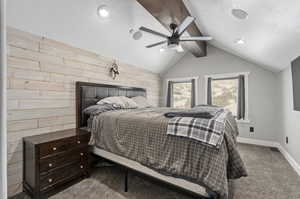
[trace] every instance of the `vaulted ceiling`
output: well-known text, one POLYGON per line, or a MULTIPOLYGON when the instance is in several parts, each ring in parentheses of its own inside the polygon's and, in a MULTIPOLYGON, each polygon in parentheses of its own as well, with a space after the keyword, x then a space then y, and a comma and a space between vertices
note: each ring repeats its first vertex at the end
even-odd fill
POLYGON ((187 0, 185 1, 192 13, 197 19, 197 24, 200 28, 202 33, 211 35, 215 39, 209 43, 211 44, 255 63, 261 66, 274 71, 278 71, 290 65, 291 60, 300 55, 300 0, 281 0, 277 1, 271 0, 187 0), (249 14, 247 20, 240 20, 233 17, 231 13, 231 8, 239 8, 244 10, 249 14), (242 37, 245 43, 242 45, 236 44, 235 41, 242 37))
MULTIPOLYGON (((177 62, 185 54, 170 51, 160 52, 159 48, 147 49, 143 46, 160 41, 157 37, 144 33, 140 40, 133 40, 129 32, 130 28, 137 29, 142 25, 166 33, 167 31, 147 10, 134 0, 28 0, 24 1, 14 0, 9 0, 7 5, 8 25, 36 34, 41 35, 107 56, 112 57, 154 72, 161 72, 177 62), (95 12, 100 4, 107 4, 111 10, 111 17, 107 19, 100 19, 95 12)), ((286 0, 282 1, 264 0, 183 0, 193 16, 197 17, 196 24, 203 34, 213 36, 214 40, 208 43, 274 71, 278 71, 289 65, 292 59, 300 55, 300 0, 286 0), (249 13, 249 17, 245 20, 238 20, 231 15, 231 8, 241 8, 249 13), (241 46, 234 42, 241 37, 246 42, 241 46)))

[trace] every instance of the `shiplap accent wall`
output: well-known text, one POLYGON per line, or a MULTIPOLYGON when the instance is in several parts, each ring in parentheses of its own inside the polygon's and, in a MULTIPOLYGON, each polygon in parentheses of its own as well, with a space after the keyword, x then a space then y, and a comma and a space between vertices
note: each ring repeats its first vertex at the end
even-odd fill
POLYGON ((8 28, 8 97, 8 189, 10 197, 22 190, 22 137, 41 134, 53 131, 71 128, 75 128, 75 81, 81 81, 141 87, 147 89, 147 95, 149 100, 155 105, 159 104, 160 82, 159 75, 118 61, 120 75, 113 81, 109 74, 109 68, 114 61, 112 58, 108 58, 55 41, 42 37, 23 32, 12 28, 8 28))

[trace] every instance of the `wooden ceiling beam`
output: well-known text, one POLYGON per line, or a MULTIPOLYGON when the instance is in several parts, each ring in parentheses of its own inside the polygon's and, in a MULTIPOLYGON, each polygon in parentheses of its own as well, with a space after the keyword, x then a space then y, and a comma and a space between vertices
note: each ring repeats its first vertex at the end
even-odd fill
MULTIPOLYGON (((169 26, 171 23, 180 24, 186 17, 191 15, 182 0, 137 0, 140 4, 166 28, 171 31, 169 26)), ((201 57, 206 56, 207 52, 207 45, 205 41, 191 41, 189 42, 182 42, 181 44, 183 48, 189 51, 196 57, 201 57)), ((202 34, 194 22, 188 27, 186 32, 191 36, 202 36, 202 34)))

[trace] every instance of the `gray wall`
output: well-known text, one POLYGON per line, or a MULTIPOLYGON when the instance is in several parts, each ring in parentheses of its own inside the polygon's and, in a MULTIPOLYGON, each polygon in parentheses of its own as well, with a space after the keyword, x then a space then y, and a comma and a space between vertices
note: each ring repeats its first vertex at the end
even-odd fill
POLYGON ((300 137, 300 111, 294 111, 293 106, 293 89, 292 80, 291 67, 288 68, 281 72, 280 72, 278 76, 279 80, 280 102, 279 106, 281 111, 280 112, 280 133, 278 139, 280 143, 297 162, 300 165, 300 147, 299 143, 300 137), (287 135, 289 138, 289 142, 287 145, 285 142, 285 138, 287 135))
POLYGON ((277 141, 278 135, 277 118, 275 117, 277 108, 277 93, 276 86, 278 81, 275 73, 265 70, 261 67, 214 47, 208 45, 208 57, 196 58, 189 54, 185 55, 180 61, 167 71, 161 75, 162 77, 162 105, 165 105, 166 93, 166 79, 180 77, 199 76, 198 85, 198 103, 205 103, 205 83, 204 76, 206 75, 227 73, 246 72, 250 72, 249 79, 249 118, 252 123, 245 124, 239 123, 240 135, 241 137, 245 137, 273 141, 277 141), (249 129, 250 126, 254 126, 255 130, 254 134, 250 134, 249 129))

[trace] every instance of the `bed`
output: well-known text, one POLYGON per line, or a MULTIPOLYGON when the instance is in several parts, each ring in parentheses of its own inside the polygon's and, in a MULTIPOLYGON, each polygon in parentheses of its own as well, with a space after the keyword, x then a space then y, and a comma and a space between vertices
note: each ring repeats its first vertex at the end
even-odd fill
POLYGON ((163 117, 164 113, 168 112, 169 108, 149 108, 111 111, 102 113, 94 117, 91 121, 88 116, 83 113, 84 109, 94 104, 101 99, 112 96, 125 96, 129 97, 142 96, 147 97, 146 89, 111 85, 81 82, 76 82, 76 112, 77 128, 88 128, 92 132, 92 152, 98 156, 114 162, 130 170, 140 173, 197 196, 201 198, 218 198, 225 199, 230 198, 230 192, 232 192, 229 180, 248 175, 247 174, 236 147, 236 142, 237 130, 235 121, 230 121, 226 128, 223 144, 217 149, 200 143, 199 141, 171 136, 166 135, 166 131, 168 118, 163 117))

